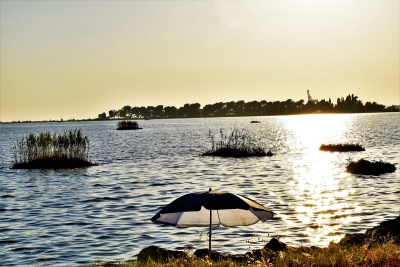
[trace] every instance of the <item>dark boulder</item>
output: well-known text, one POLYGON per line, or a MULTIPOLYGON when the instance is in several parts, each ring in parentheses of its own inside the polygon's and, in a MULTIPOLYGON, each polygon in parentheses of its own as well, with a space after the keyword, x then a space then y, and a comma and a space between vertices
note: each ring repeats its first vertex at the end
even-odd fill
MULTIPOLYGON (((242 254, 223 254, 215 250, 211 250, 211 255, 210 260, 215 261, 226 260, 230 260, 236 262, 243 262, 247 260, 247 258, 242 254)), ((204 258, 209 255, 208 252, 210 250, 206 249, 199 249, 195 251, 194 254, 197 258, 204 258)))
POLYGON ((400 216, 392 220, 385 221, 380 224, 380 227, 388 230, 392 236, 396 236, 400 234, 400 216))
POLYGON ((398 237, 400 234, 400 216, 396 218, 395 219, 382 222, 380 225, 367 230, 365 233, 366 238, 367 236, 374 244, 375 242, 382 243, 389 241, 387 240, 395 239, 395 241, 399 239, 398 237))
POLYGON ((346 233, 345 235, 339 242, 340 245, 347 245, 352 246, 356 245, 357 246, 361 246, 365 244, 366 240, 366 235, 359 233, 352 234, 348 234, 346 233))
POLYGON ((166 262, 170 259, 186 257, 187 255, 185 252, 169 250, 155 246, 150 246, 148 247, 143 249, 139 252, 137 260, 142 263, 147 261, 150 259, 153 261, 158 262, 162 262, 162 263, 166 262))
POLYGON ((375 175, 377 175, 395 172, 396 168, 395 165, 387 162, 383 162, 382 160, 378 161, 370 161, 372 162, 362 159, 359 160, 354 162, 350 162, 346 167, 346 171, 353 174, 375 175))
MULTIPOLYGON (((215 250, 211 250, 211 252, 210 259, 214 261, 218 261, 219 260, 225 259, 226 257, 225 255, 215 250)), ((209 255, 209 250, 207 249, 197 249, 194 253, 194 255, 198 258, 204 258, 209 255)))
POLYGON ((266 249, 268 249, 276 252, 280 251, 284 251, 286 248, 287 247, 286 244, 280 241, 276 238, 272 238, 264 247, 266 249))

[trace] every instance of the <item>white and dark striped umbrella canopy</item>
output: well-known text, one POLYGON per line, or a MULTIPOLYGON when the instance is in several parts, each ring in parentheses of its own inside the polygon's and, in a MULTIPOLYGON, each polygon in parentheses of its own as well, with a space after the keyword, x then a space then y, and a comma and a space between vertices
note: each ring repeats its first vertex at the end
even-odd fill
POLYGON ((273 217, 273 213, 269 209, 254 201, 246 197, 234 194, 216 191, 209 191, 190 193, 178 198, 162 209, 151 219, 152 222, 181 227, 210 226, 210 209, 211 211, 211 226, 220 226, 218 225, 228 226, 251 225, 261 220, 263 222, 273 217))

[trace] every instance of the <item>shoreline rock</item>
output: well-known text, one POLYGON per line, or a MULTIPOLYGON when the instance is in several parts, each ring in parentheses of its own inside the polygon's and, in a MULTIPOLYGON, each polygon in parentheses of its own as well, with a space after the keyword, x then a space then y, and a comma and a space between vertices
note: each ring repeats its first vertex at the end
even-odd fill
POLYGON ((157 262, 168 262, 169 259, 179 258, 186 257, 188 256, 186 252, 179 251, 169 250, 152 245, 140 251, 137 259, 139 263, 140 262, 145 262, 149 260, 149 259, 154 261, 157 262))
MULTIPOLYGON (((231 260, 237 262, 242 262, 246 261, 250 259, 255 260, 268 259, 271 261, 278 256, 279 252, 289 252, 295 248, 293 248, 288 246, 284 243, 273 237, 263 248, 253 250, 244 254, 227 254, 221 253, 215 250, 211 250, 210 260, 214 261, 225 260, 231 260)), ((188 253, 180 251, 169 250, 152 245, 140 251, 137 260, 142 263, 151 260, 164 263, 172 259, 180 258, 184 257, 188 257, 188 253)), ((198 249, 192 254, 199 258, 204 258, 208 257, 208 249, 198 249)))
POLYGON ((345 245, 356 245, 360 246, 368 244, 370 246, 376 244, 382 244, 393 240, 395 243, 400 245, 400 215, 397 218, 380 223, 379 225, 366 230, 365 234, 359 233, 351 234, 347 234, 340 240, 338 244, 345 245))

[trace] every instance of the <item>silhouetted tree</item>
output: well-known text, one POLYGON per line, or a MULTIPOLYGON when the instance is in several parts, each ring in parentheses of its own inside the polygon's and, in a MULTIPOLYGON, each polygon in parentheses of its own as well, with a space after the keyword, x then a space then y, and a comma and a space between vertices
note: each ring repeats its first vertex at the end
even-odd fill
POLYGON ((126 113, 124 109, 120 109, 118 113, 119 117, 122 118, 126 118, 126 113))
POLYGON ((144 118, 149 117, 149 115, 147 111, 146 107, 143 106, 139 108, 139 116, 140 118, 144 118))
POLYGON ((176 107, 172 106, 167 106, 166 108, 165 106, 164 113, 165 117, 170 118, 176 118, 178 115, 178 109, 176 107))
POLYGON ((155 107, 153 111, 153 117, 160 118, 164 117, 164 112, 163 105, 159 105, 155 107))
POLYGON ((107 118, 106 115, 106 113, 104 112, 98 115, 98 117, 99 119, 104 120, 107 118))
MULTIPOLYGON (((353 112, 372 112, 395 111, 396 107, 388 108, 375 102, 368 102, 364 105, 354 94, 350 94, 345 97, 337 98, 336 105, 334 105, 329 97, 329 101, 322 100, 315 102, 309 102, 305 103, 304 99, 294 102, 291 98, 284 101, 252 101, 247 103, 242 100, 236 102, 232 101, 228 102, 221 102, 205 105, 202 110, 199 103, 190 104, 186 103, 183 107, 177 108, 173 106, 163 107, 163 105, 142 107, 135 107, 125 106, 119 110, 109 110, 109 118, 133 118, 165 118, 170 118, 183 117, 188 118, 201 116, 206 117, 239 116, 279 115, 299 114, 310 113, 353 112)), ((99 114, 99 118, 104 116, 99 114)))
POLYGON ((122 108, 124 116, 122 117, 126 118, 128 117, 131 118, 132 116, 132 110, 131 106, 127 106, 129 105, 125 106, 122 108))
POLYGON ((132 116, 135 118, 140 118, 140 107, 132 107, 131 113, 132 111, 132 116))
POLYGON ((116 115, 116 111, 114 110, 109 110, 109 118, 114 118, 116 115))
POLYGON ((186 104, 182 107, 178 109, 178 115, 181 117, 198 117, 202 114, 200 114, 200 109, 201 105, 199 103, 196 103, 192 104, 186 104))
POLYGON ((210 104, 209 105, 205 105, 202 111, 202 116, 205 117, 210 117, 214 115, 214 105, 210 104))
POLYGON ((383 112, 385 110, 385 106, 380 104, 378 104, 375 102, 366 102, 364 109, 365 112, 383 112))

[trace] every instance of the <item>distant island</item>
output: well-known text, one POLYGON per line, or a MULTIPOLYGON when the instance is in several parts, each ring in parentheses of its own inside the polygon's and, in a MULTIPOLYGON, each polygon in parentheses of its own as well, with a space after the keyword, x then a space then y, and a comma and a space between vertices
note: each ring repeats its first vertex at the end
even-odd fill
MULTIPOLYGON (((107 115, 106 112, 98 114, 97 118, 77 120, 73 119, 65 120, 33 121, 13 121, 10 123, 51 122, 74 122, 87 121, 110 120, 149 119, 179 118, 224 117, 257 116, 291 115, 304 114, 355 113, 394 112, 399 112, 399 105, 386 106, 375 102, 366 102, 365 104, 353 94, 343 97, 337 99, 335 104, 329 99, 326 101, 325 99, 319 100, 313 99, 307 89, 307 102, 302 99, 296 102, 291 99, 284 101, 250 101, 252 102, 239 101, 221 102, 205 105, 202 109, 200 103, 185 104, 184 106, 177 108, 173 106, 168 106, 164 107, 163 105, 134 107, 127 105, 117 110, 109 110, 107 115)), ((9 123, 7 122, 0 122, 1 123, 9 123)))
POLYGON ((399 112, 399 106, 392 105, 387 107, 375 102, 366 102, 365 104, 356 96, 352 94, 345 97, 337 98, 335 105, 330 99, 327 101, 323 99, 319 101, 312 98, 307 90, 308 101, 300 100, 296 102, 291 99, 284 101, 277 101, 269 102, 264 100, 248 102, 242 101, 221 102, 205 105, 202 109, 200 103, 186 104, 182 107, 166 106, 160 105, 156 106, 138 107, 125 106, 118 110, 112 110, 108 111, 108 115, 104 112, 98 115, 98 120, 117 119, 149 119, 172 118, 220 117, 257 116, 290 115, 300 114, 329 113, 361 113, 384 112, 399 112))

